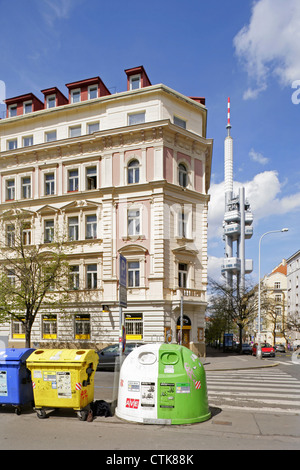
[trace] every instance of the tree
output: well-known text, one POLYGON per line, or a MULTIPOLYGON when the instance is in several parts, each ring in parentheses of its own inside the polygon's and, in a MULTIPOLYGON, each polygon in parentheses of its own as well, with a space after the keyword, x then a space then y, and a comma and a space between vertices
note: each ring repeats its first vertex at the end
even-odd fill
POLYGON ((243 331, 248 324, 253 321, 253 319, 257 312, 257 306, 255 300, 255 290, 252 288, 245 288, 242 293, 238 286, 234 287, 229 287, 224 283, 211 279, 209 279, 209 288, 211 293, 210 300, 210 310, 215 312, 217 318, 223 318, 223 323, 225 321, 227 332, 229 330, 232 324, 236 324, 239 330, 239 346, 241 351, 241 347, 243 339, 243 331))
POLYGON ((63 243, 58 241, 46 244, 31 245, 31 229, 29 212, 15 209, 1 215, 0 220, 1 224, 0 263, 0 318, 2 322, 15 320, 24 324, 25 334, 25 347, 31 347, 31 330, 36 317, 42 307, 47 308, 62 307, 66 299, 67 291, 67 266, 63 250, 63 243))

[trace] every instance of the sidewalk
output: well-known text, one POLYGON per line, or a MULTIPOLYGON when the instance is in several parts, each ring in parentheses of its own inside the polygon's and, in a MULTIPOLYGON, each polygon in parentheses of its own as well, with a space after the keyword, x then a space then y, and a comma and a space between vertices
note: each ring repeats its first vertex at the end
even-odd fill
POLYGON ((243 369, 251 369, 267 367, 273 367, 278 365, 275 358, 272 362, 268 360, 264 359, 258 360, 255 356, 243 354, 238 354, 234 352, 224 352, 215 348, 207 347, 206 352, 206 357, 200 359, 206 371, 236 370, 243 369))

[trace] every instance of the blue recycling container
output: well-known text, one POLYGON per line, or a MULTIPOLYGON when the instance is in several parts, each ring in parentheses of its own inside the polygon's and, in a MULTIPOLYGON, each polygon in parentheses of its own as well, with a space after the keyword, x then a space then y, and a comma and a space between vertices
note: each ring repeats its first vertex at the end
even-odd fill
POLYGON ((0 349, 0 405, 11 405, 15 407, 16 414, 20 414, 22 405, 30 404, 34 401, 30 370, 26 366, 26 359, 36 350, 29 348, 21 349, 13 348, 8 348, 6 349, 0 349))

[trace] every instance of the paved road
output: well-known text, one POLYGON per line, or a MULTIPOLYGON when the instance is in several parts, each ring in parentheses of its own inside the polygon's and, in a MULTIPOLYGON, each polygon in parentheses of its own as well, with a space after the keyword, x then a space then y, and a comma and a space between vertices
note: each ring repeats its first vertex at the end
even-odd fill
MULTIPOLYGON (((261 367, 257 368, 257 361, 254 357, 220 356, 213 358, 208 356, 204 362, 206 363, 209 401, 213 417, 205 422, 191 425, 171 426, 146 425, 125 422, 114 416, 109 418, 97 417, 91 423, 79 421, 73 410, 58 410, 51 412, 48 419, 39 420, 32 409, 27 409, 18 417, 8 408, 0 408, 0 449, 20 449, 45 450, 59 449, 82 450, 97 449, 106 450, 99 458, 113 457, 124 450, 133 451, 132 455, 139 456, 139 450, 145 449, 154 455, 183 450, 195 454, 195 450, 241 449, 263 449, 270 450, 279 449, 300 450, 300 420, 299 403, 299 388, 300 382, 297 376, 300 366, 293 366, 270 360, 261 361, 261 367), (291 373, 294 369, 296 377, 291 373)), ((114 389, 114 372, 97 372, 95 383, 95 399, 112 400, 114 389)))

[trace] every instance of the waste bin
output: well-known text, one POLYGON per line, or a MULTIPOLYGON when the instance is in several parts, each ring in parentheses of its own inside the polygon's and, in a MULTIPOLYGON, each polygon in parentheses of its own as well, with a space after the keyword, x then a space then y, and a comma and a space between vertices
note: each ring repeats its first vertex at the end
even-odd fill
POLYGON ((32 353, 35 349, 28 348, 24 349, 10 348, 0 349, 0 405, 12 405, 15 409, 16 414, 21 414, 21 405, 33 404, 33 395, 30 372, 26 366, 26 360, 32 353))
POLYGON ((89 404, 94 400, 94 378, 99 358, 97 354, 94 350, 60 349, 37 349, 27 360, 27 366, 31 372, 35 409, 39 418, 46 418, 46 409, 61 408, 73 408, 77 413, 80 420, 86 420, 89 409, 89 404))
POLYGON ((120 377, 116 415, 125 420, 150 424, 185 424, 206 421, 211 417, 208 402, 205 371, 200 359, 187 348, 176 344, 150 344, 141 346, 130 353, 124 361, 120 373, 120 377))

